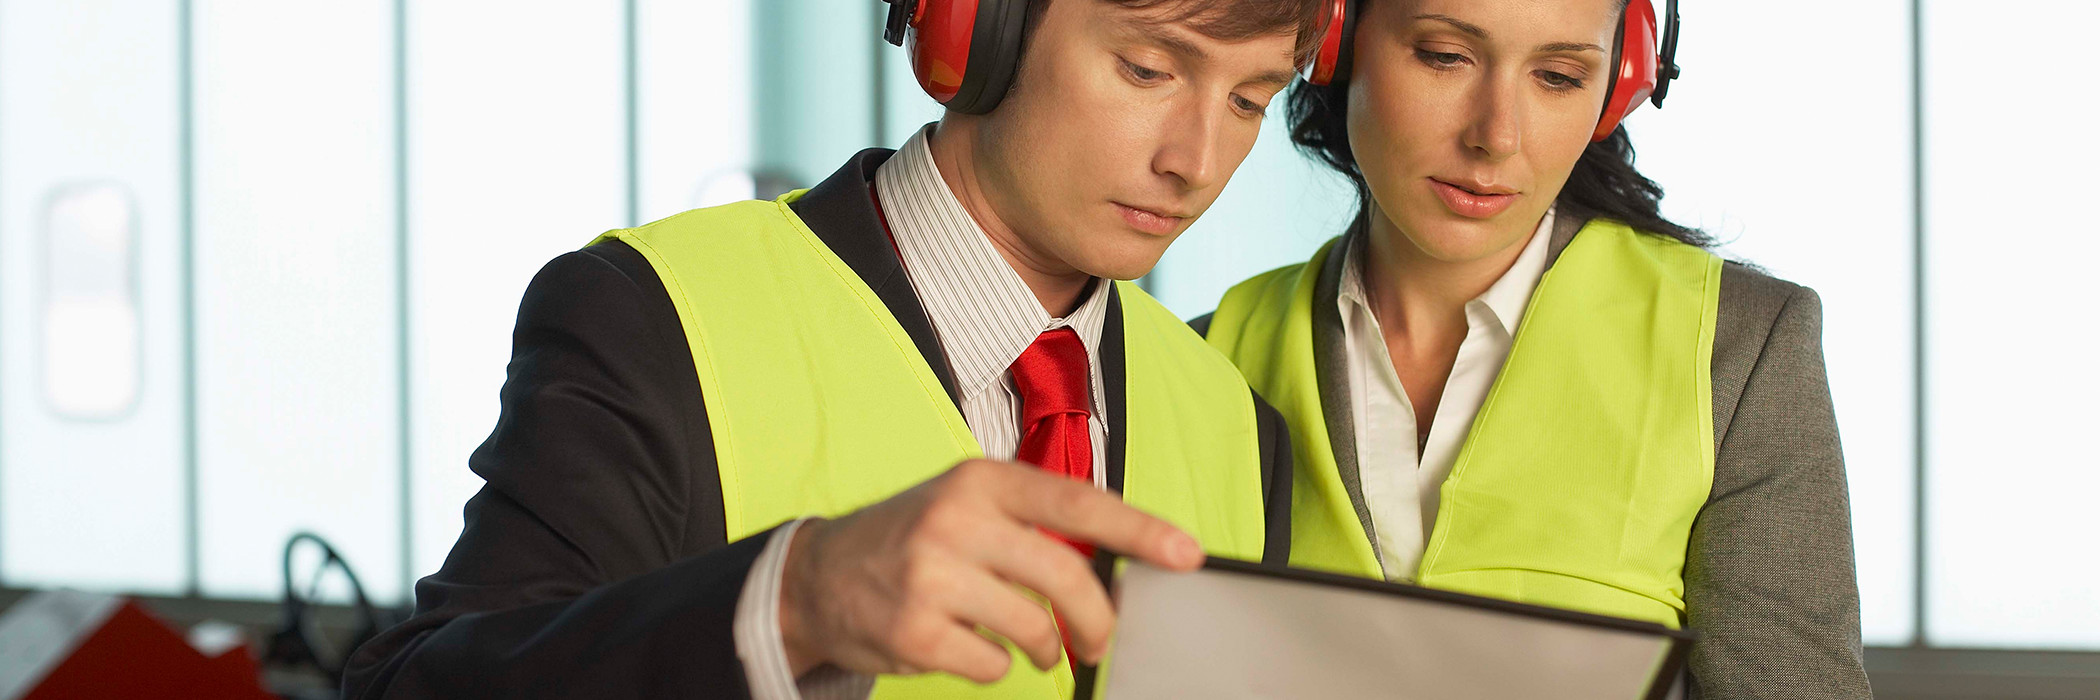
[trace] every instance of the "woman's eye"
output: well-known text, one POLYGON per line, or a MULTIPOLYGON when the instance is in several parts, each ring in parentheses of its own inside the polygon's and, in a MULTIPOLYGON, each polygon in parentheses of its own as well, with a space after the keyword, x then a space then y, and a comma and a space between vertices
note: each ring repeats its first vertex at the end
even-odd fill
POLYGON ((1266 106, 1240 96, 1234 95, 1232 98, 1237 108, 1253 116, 1262 116, 1265 114, 1266 106))
POLYGON ((1121 60, 1122 64, 1131 77, 1141 82, 1154 82, 1168 78, 1166 73, 1145 67, 1127 60, 1121 60))
POLYGON ((1540 71, 1539 75, 1541 80, 1551 89, 1558 91, 1568 91, 1577 90, 1583 87, 1584 83, 1581 79, 1551 71, 1540 71))
POLYGON ((1452 68, 1463 64, 1466 60, 1465 56, 1457 53, 1437 52, 1424 49, 1416 49, 1416 58, 1426 64, 1438 68, 1452 68))

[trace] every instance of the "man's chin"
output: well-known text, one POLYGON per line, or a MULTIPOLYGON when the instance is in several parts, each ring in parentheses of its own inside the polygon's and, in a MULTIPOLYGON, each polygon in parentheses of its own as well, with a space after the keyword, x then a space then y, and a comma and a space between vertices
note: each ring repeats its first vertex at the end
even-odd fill
POLYGON ((1083 261, 1074 267, 1095 277, 1114 280, 1135 280, 1152 272, 1164 253, 1164 249, 1157 250, 1133 251, 1124 254, 1098 255, 1083 261))

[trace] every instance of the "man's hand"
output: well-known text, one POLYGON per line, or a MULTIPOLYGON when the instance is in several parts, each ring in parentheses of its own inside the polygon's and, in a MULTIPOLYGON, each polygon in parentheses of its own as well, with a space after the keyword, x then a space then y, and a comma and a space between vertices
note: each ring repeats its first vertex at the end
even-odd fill
POLYGON ((1115 618, 1105 591, 1082 554, 1037 530, 1038 526, 1173 570, 1193 570, 1204 557, 1194 539, 1168 523, 1124 504, 1114 494, 1025 465, 973 459, 905 492, 834 521, 811 521, 800 528, 790 548, 782 582, 781 623, 784 645, 796 676, 827 662, 857 672, 903 674, 941 670, 986 684, 1005 676, 1012 658, 1004 648, 975 631, 980 626, 1015 643, 1038 668, 1049 669, 1060 659, 1061 637, 1050 612, 1012 586, 1016 583, 1046 598, 1066 623, 1073 653, 1088 663, 1099 660, 1111 635, 1115 618))

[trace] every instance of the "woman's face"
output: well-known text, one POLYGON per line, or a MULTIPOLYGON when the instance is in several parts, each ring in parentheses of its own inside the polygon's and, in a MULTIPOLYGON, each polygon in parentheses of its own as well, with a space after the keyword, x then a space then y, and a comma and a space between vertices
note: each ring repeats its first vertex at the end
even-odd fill
POLYGON ((1610 53, 1619 13, 1617 0, 1370 0, 1356 30, 1348 112, 1349 142, 1370 188, 1375 208, 1424 256, 1449 263, 1485 259, 1527 239, 1556 198, 1587 145, 1601 112, 1608 82, 1610 53))

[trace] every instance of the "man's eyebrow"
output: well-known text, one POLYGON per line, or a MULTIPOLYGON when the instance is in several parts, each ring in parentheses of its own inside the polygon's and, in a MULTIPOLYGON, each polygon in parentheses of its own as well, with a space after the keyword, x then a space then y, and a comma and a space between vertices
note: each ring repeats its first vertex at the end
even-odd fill
POLYGON ((1488 39, 1488 33, 1481 27, 1447 15, 1428 13, 1416 15, 1413 19, 1418 20, 1428 20, 1444 22, 1464 33, 1480 39, 1488 39))
POLYGON ((1207 61, 1210 57, 1206 50, 1194 42, 1158 27, 1147 24, 1140 27, 1137 32, 1142 38, 1184 58, 1197 62, 1207 61))
POLYGON ((1258 85, 1272 86, 1280 88, 1288 86, 1298 75, 1292 71, 1268 71, 1255 76, 1251 82, 1258 85))
MULTIPOLYGON (((1156 26, 1147 25, 1140 28, 1137 33, 1145 40, 1153 43, 1193 63, 1207 62, 1210 57, 1209 52, 1197 43, 1156 26)), ((1253 77, 1250 82, 1263 85, 1271 85, 1281 88, 1289 85, 1298 75, 1293 71, 1287 70, 1277 70, 1264 72, 1253 77)))

